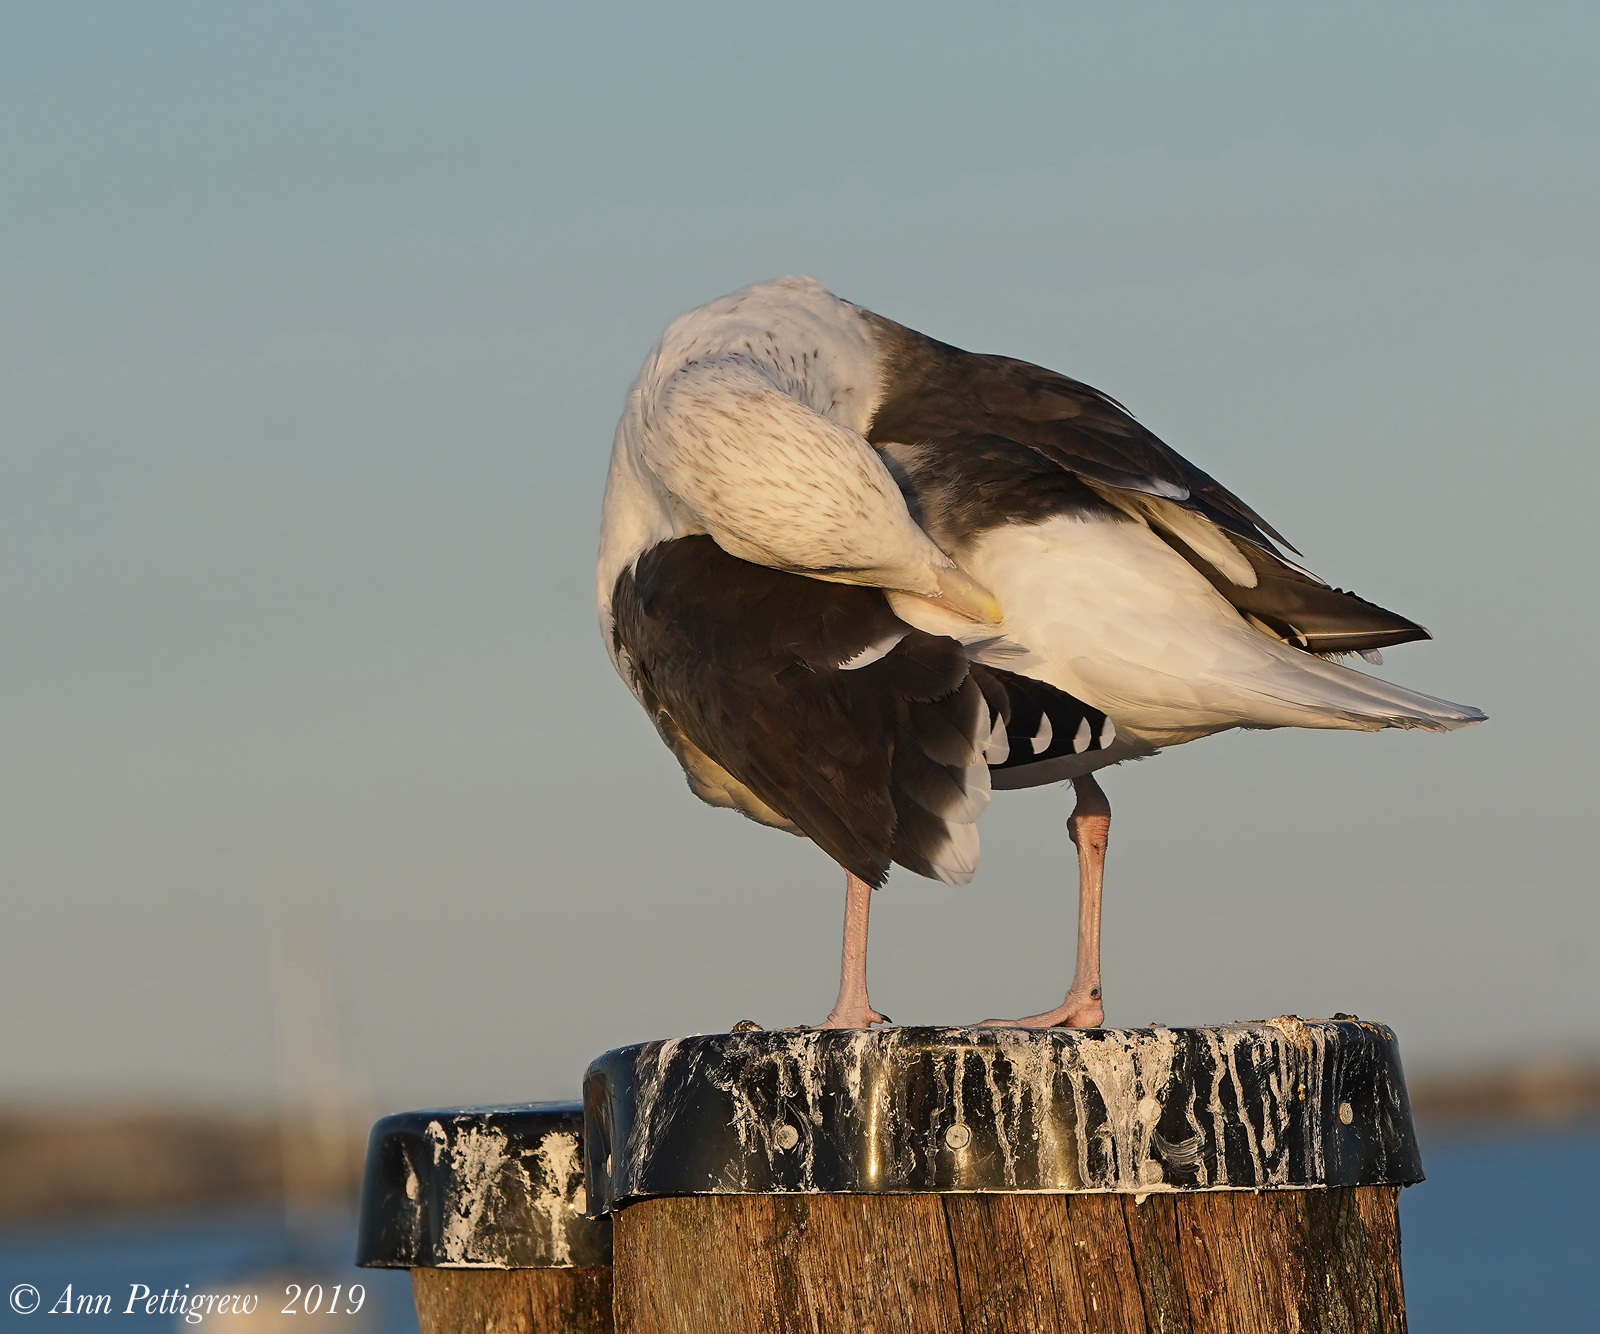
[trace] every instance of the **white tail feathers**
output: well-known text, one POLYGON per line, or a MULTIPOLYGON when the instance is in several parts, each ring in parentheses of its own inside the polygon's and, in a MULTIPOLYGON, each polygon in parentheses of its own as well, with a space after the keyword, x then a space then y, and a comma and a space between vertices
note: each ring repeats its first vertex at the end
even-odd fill
POLYGON ((1323 725, 1374 731, 1385 727, 1412 728, 1441 732, 1484 721, 1487 716, 1477 708, 1422 694, 1331 662, 1296 653, 1281 669, 1265 680, 1249 683, 1254 690, 1291 708, 1306 709, 1327 720, 1323 725))
MULTIPOLYGON (((1299 727, 1371 730, 1396 727, 1443 731, 1484 720, 1478 709, 1414 692, 1294 648, 1250 625, 1200 574, 1144 524, 1055 516, 1035 525, 1010 525, 985 533, 965 555, 974 575, 995 591, 1007 614, 1002 632, 1012 651, 1004 667, 1052 684, 1115 719, 1115 732, 1148 745, 1172 745, 1231 728, 1299 727)), ((974 657, 987 662, 992 649, 986 644, 974 657)))

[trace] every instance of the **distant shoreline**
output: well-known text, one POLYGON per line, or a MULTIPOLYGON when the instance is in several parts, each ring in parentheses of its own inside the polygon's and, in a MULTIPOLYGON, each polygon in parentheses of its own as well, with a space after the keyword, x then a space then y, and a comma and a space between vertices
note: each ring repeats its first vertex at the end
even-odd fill
MULTIPOLYGON (((358 1191, 368 1125, 350 1125, 333 1150, 307 1164, 302 1137, 292 1121, 287 1132, 275 1111, 235 1112, 108 1104, 98 1107, 79 1104, 57 1108, 35 1105, 0 1110, 0 1226, 28 1221, 114 1214, 153 1208, 261 1203, 284 1199, 285 1140, 297 1146, 289 1156, 298 1200, 348 1201, 358 1191)), ((1551 1057, 1525 1064, 1432 1071, 1407 1079, 1413 1111, 1421 1137, 1464 1134, 1511 1134, 1600 1127, 1600 1058, 1551 1057)))
POLYGON ((1600 1059, 1551 1057, 1515 1066, 1508 1065, 1430 1072, 1407 1079, 1414 1117, 1421 1132, 1502 1127, 1508 1130, 1600 1125, 1600 1059))

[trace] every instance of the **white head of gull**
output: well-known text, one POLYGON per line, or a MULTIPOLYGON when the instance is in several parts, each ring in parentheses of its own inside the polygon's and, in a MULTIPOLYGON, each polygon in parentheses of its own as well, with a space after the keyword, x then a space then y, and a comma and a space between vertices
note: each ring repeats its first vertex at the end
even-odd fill
POLYGON ((839 299, 809 277, 756 284, 680 316, 653 349, 631 391, 616 435, 603 510, 597 593, 603 634, 614 663, 703 800, 814 840, 846 870, 846 921, 840 993, 824 1027, 864 1027, 884 1019, 869 1002, 865 966, 869 897, 895 864, 954 885, 969 882, 978 862, 977 820, 992 790, 1071 780, 1077 800, 1068 826, 1080 863, 1079 941, 1074 976, 1062 1005, 1007 1024, 1096 1027, 1105 1018, 1099 964, 1100 892, 1111 808, 1093 773, 1106 766, 1231 728, 1449 729, 1483 720, 1480 711, 1399 688, 1329 659, 1429 637, 1420 625, 1321 581, 1282 554, 1288 544, 1250 508, 1092 387, 1016 359, 962 352, 839 299))

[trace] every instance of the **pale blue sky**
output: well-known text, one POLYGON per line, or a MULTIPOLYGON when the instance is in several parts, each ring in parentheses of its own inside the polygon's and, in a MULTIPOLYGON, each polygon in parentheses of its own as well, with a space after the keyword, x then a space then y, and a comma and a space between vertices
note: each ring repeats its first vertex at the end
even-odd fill
MULTIPOLYGON (((599 490, 621 394, 663 322, 747 281, 795 271, 949 342, 1036 359, 1101 386, 1286 531, 1322 575, 1429 624, 1438 641, 1391 651, 1386 676, 1488 709, 1491 724, 1455 736, 1271 734, 1203 741, 1113 775, 1105 985, 1114 1024, 1354 1011, 1394 1022, 1414 1064, 1600 1044, 1600 918, 1593 865, 1596 355, 1600 350, 1600 100, 1594 6, 1121 4, 695 5, 47 3, 0 10, 0 633, 4 643, 0 1084, 10 1095, 252 1098, 272 1085, 265 933, 273 896, 294 885, 329 901, 348 1058, 384 1106, 570 1094, 588 1057, 618 1043, 756 1020, 815 1022, 832 1001, 842 891, 820 852, 698 804, 604 659, 593 624, 591 574, 599 490)), ((898 873, 874 905, 872 995, 897 1020, 958 1022, 1055 1003, 1070 967, 1073 906, 1064 791, 1002 795, 984 819, 984 870, 960 892, 898 873)))

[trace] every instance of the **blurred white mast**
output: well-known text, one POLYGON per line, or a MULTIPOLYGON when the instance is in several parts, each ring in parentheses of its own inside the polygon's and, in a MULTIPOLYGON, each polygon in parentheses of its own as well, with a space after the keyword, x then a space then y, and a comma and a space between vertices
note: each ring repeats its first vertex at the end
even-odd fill
POLYGON ((342 1056, 326 901, 310 890, 298 887, 279 892, 274 899, 271 939, 271 978, 277 1052, 281 1153, 285 1217, 291 1233, 311 1231, 326 1220, 330 1204, 348 1204, 346 1193, 355 1165, 353 1082, 342 1056))

